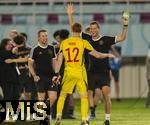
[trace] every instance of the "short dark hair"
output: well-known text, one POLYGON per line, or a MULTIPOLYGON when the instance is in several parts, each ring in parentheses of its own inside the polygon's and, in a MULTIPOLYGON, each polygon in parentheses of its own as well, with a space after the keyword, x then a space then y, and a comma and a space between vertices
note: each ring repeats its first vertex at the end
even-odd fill
POLYGON ((7 45, 10 40, 11 42, 11 39, 7 38, 5 38, 1 40, 0 49, 1 50, 5 50, 5 46, 7 45))
POLYGON ((47 30, 43 29, 38 31, 38 36, 40 36, 40 33, 43 32, 47 32, 47 30))
POLYGON ((93 21, 89 24, 92 25, 97 25, 98 28, 100 28, 100 26, 98 21, 93 21))
POLYGON ((67 39, 69 36, 69 31, 66 29, 61 29, 59 33, 60 39, 63 40, 67 39))
POLYGON ((14 37, 13 41, 18 45, 20 45, 24 43, 25 42, 25 38, 21 35, 16 35, 18 36, 14 37))
POLYGON ((19 34, 21 35, 27 39, 28 37, 26 33, 22 32, 19 34))
POLYGON ((82 27, 80 23, 74 23, 72 27, 72 31, 74 32, 81 33, 82 29, 82 27))
POLYGON ((58 30, 54 32, 53 37, 55 38, 60 35, 60 30, 58 30))

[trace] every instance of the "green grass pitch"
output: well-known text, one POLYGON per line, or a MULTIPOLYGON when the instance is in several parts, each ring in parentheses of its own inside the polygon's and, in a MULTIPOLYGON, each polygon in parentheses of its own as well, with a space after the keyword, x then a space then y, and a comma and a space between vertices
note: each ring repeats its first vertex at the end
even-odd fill
MULTIPOLYGON (((145 99, 125 99, 120 102, 116 102, 116 100, 112 100, 111 120, 111 125, 150 125, 150 107, 149 109, 145 108, 145 99)), ((76 100, 75 103, 75 115, 77 119, 73 120, 69 120, 65 119, 62 120, 61 125, 80 125, 81 119, 80 105, 80 101, 78 100, 76 100)), ((90 125, 103 125, 104 119, 104 112, 103 103, 99 103, 99 104, 96 111, 96 119, 90 121, 90 125)), ((32 122, 22 122, 18 121, 14 123, 4 123, 1 125, 39 125, 39 122, 36 121, 32 122)), ((53 121, 51 125, 54 125, 54 120, 55 122, 54 118, 53 121)))

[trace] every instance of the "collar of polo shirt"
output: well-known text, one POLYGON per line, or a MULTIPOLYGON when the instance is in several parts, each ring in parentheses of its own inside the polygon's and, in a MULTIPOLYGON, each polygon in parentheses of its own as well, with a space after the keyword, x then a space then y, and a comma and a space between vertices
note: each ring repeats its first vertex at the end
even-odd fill
POLYGON ((39 46, 44 49, 45 47, 46 49, 48 45, 46 45, 44 46, 39 43, 38 42, 38 46, 39 46))

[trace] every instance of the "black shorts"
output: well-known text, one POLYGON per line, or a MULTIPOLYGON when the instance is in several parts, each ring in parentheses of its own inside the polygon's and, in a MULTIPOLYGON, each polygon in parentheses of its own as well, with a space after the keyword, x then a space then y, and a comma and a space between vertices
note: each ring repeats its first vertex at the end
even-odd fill
POLYGON ((25 72, 21 71, 21 75, 18 76, 19 84, 19 93, 20 93, 24 92, 25 89, 25 93, 26 92, 32 92, 34 85, 34 81, 32 77, 30 77, 28 72, 25 72))
POLYGON ((93 91, 97 88, 103 89, 101 88, 104 86, 110 86, 110 78, 109 69, 108 71, 100 73, 93 73, 89 72, 87 73, 88 75, 88 90, 92 90, 93 91))
POLYGON ((41 80, 37 83, 35 83, 37 88, 37 92, 41 92, 54 91, 58 91, 58 86, 57 85, 53 86, 52 81, 52 76, 47 76, 39 75, 40 79, 41 80))
POLYGON ((119 81, 119 70, 111 70, 112 74, 113 77, 115 81, 119 81))
POLYGON ((32 92, 32 91, 35 86, 33 78, 28 78, 30 79, 26 82, 19 82, 19 92, 21 93, 25 91, 26 92, 32 92))

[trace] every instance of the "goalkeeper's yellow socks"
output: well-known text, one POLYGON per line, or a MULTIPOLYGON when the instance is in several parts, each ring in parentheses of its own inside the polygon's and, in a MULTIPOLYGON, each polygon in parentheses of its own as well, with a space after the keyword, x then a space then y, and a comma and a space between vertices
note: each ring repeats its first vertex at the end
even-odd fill
POLYGON ((60 117, 62 116, 62 112, 64 105, 64 104, 66 97, 65 95, 60 95, 57 103, 57 116, 60 117))
POLYGON ((81 109, 82 121, 83 121, 87 120, 88 110, 88 98, 86 97, 81 97, 81 109))

